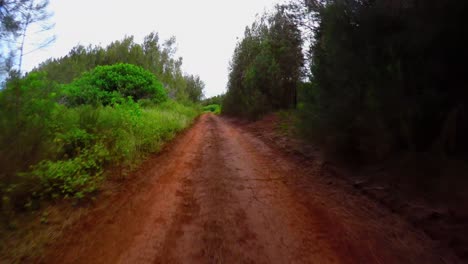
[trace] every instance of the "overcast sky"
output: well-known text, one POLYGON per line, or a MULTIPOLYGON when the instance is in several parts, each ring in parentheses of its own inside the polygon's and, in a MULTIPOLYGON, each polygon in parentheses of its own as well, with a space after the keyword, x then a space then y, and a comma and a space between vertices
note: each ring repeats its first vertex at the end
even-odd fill
POLYGON ((228 65, 238 38, 242 37, 245 27, 254 21, 256 14, 261 13, 266 9, 270 9, 281 0, 140 0, 72 0, 50 0, 50 9, 54 14, 51 20, 57 24, 53 30, 57 38, 55 42, 47 48, 27 55, 24 59, 24 70, 29 71, 47 58, 64 56, 77 44, 87 45, 92 44, 104 46, 115 40, 121 40, 126 35, 135 35, 135 41, 140 43, 145 35, 153 31, 158 32, 162 40, 175 36, 177 40, 178 56, 183 56, 183 71, 192 74, 198 74, 206 84, 205 95, 209 97, 225 92, 228 74, 228 65))

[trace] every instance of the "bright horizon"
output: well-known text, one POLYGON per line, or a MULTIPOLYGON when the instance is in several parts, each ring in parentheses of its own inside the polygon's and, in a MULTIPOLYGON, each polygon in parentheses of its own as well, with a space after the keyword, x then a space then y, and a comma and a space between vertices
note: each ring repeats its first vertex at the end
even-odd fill
MULTIPOLYGON (((256 15, 274 7, 281 0, 249 0, 227 1, 206 0, 194 1, 179 0, 165 1, 155 1, 133 0, 131 7, 127 1, 104 0, 98 1, 87 0, 77 1, 67 1, 51 0, 49 8, 54 14, 50 21, 56 24, 50 35, 55 34, 57 38, 53 44, 41 50, 36 51, 25 56, 23 62, 23 71, 29 71, 48 58, 57 58, 65 56, 75 46, 79 44, 86 46, 91 45, 106 46, 115 40, 121 40, 126 36, 134 36, 137 43, 141 43, 143 37, 152 32, 158 32, 161 42, 175 35, 177 42, 177 55, 183 58, 183 71, 190 74, 197 74, 207 84, 204 91, 206 98, 225 92, 228 76, 228 65, 237 42, 243 35, 245 27, 254 22, 256 15)), ((35 48, 28 46, 25 51, 35 48)))

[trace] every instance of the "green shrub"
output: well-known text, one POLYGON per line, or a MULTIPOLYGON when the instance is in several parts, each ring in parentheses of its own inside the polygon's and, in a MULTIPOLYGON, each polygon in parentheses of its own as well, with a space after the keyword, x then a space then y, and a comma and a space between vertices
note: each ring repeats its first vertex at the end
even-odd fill
POLYGON ((66 99, 68 104, 73 106, 85 104, 90 104, 95 105, 100 104, 107 105, 122 98, 130 97, 136 101, 142 99, 149 99, 157 104, 167 100, 167 94, 162 85, 152 73, 140 67, 130 64, 125 64, 121 63, 112 65, 99 66, 90 71, 85 73, 79 78, 70 84, 64 86, 67 94, 66 99))
POLYGON ((52 151, 50 147, 52 144, 51 130, 55 125, 55 117, 60 107, 55 101, 58 96, 57 85, 47 81, 44 73, 34 73, 29 75, 22 79, 17 79, 10 81, 5 89, 0 91, 0 183, 7 185, 15 181, 17 171, 27 170, 31 164, 35 164, 45 157, 49 156, 52 151))
POLYGON ((220 114, 221 112, 221 106, 217 104, 213 104, 205 106, 203 108, 204 113, 205 112, 211 112, 216 114, 220 114))
POLYGON ((82 198, 87 194, 96 190, 99 182, 102 178, 103 166, 105 161, 109 159, 109 153, 103 144, 97 144, 89 148, 83 149, 80 154, 70 159, 54 161, 47 160, 39 162, 29 174, 40 179, 42 189, 40 195, 49 195, 54 198, 62 196, 67 197, 82 198))
MULTIPOLYGON (((83 105, 80 103, 73 107, 60 104, 63 100, 60 86, 47 81, 46 74, 37 72, 23 78, 9 81, 6 88, 0 91, 0 174, 0 217, 13 209, 36 208, 42 199, 66 197, 80 200, 98 189, 99 185, 105 178, 105 171, 109 166, 130 169, 135 168, 149 153, 158 151, 165 142, 173 137, 179 131, 187 127, 200 111, 197 107, 184 105, 171 101, 161 102, 152 98, 144 99, 137 103, 130 97, 124 97, 117 91, 112 91, 106 104, 83 105)), ((95 89, 95 91, 106 93, 107 91, 95 89)))
POLYGON ((152 107, 142 108, 131 99, 128 98, 112 105, 95 107, 85 106, 63 109, 62 117, 58 119, 59 126, 57 127, 54 140, 56 151, 56 159, 45 160, 34 166, 32 171, 26 174, 31 178, 38 177, 43 188, 41 191, 42 195, 57 197, 63 196, 68 197, 81 198, 96 190, 103 178, 106 166, 119 167, 133 169, 145 158, 148 153, 158 151, 166 141, 172 139, 177 132, 187 127, 198 113, 196 109, 170 101, 152 107))

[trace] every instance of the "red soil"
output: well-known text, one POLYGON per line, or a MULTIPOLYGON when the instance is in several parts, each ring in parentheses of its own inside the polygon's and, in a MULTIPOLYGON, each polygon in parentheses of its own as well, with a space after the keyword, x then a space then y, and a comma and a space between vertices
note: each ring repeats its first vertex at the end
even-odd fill
POLYGON ((211 114, 205 114, 185 133, 160 155, 150 159, 125 189, 101 201, 91 213, 67 232, 64 238, 50 246, 48 253, 40 262, 49 263, 456 263, 456 259, 449 255, 440 255, 434 244, 423 234, 412 229, 405 221, 381 208, 372 201, 322 177, 320 163, 315 166, 306 165, 270 147, 237 124, 211 114))

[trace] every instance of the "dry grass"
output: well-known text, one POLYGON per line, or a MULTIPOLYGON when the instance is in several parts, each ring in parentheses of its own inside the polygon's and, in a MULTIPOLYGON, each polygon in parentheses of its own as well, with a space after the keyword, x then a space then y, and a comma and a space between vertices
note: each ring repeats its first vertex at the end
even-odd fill
POLYGON ((0 242, 0 263, 27 263, 33 260, 40 260, 43 255, 45 248, 49 245, 51 241, 55 241, 63 235, 65 230, 70 227, 88 213, 89 207, 77 207, 65 202, 61 202, 33 212, 25 213, 20 215, 16 215, 13 224, 15 227, 10 229, 4 228, 0 231, 0 235, 2 239, 0 242))

